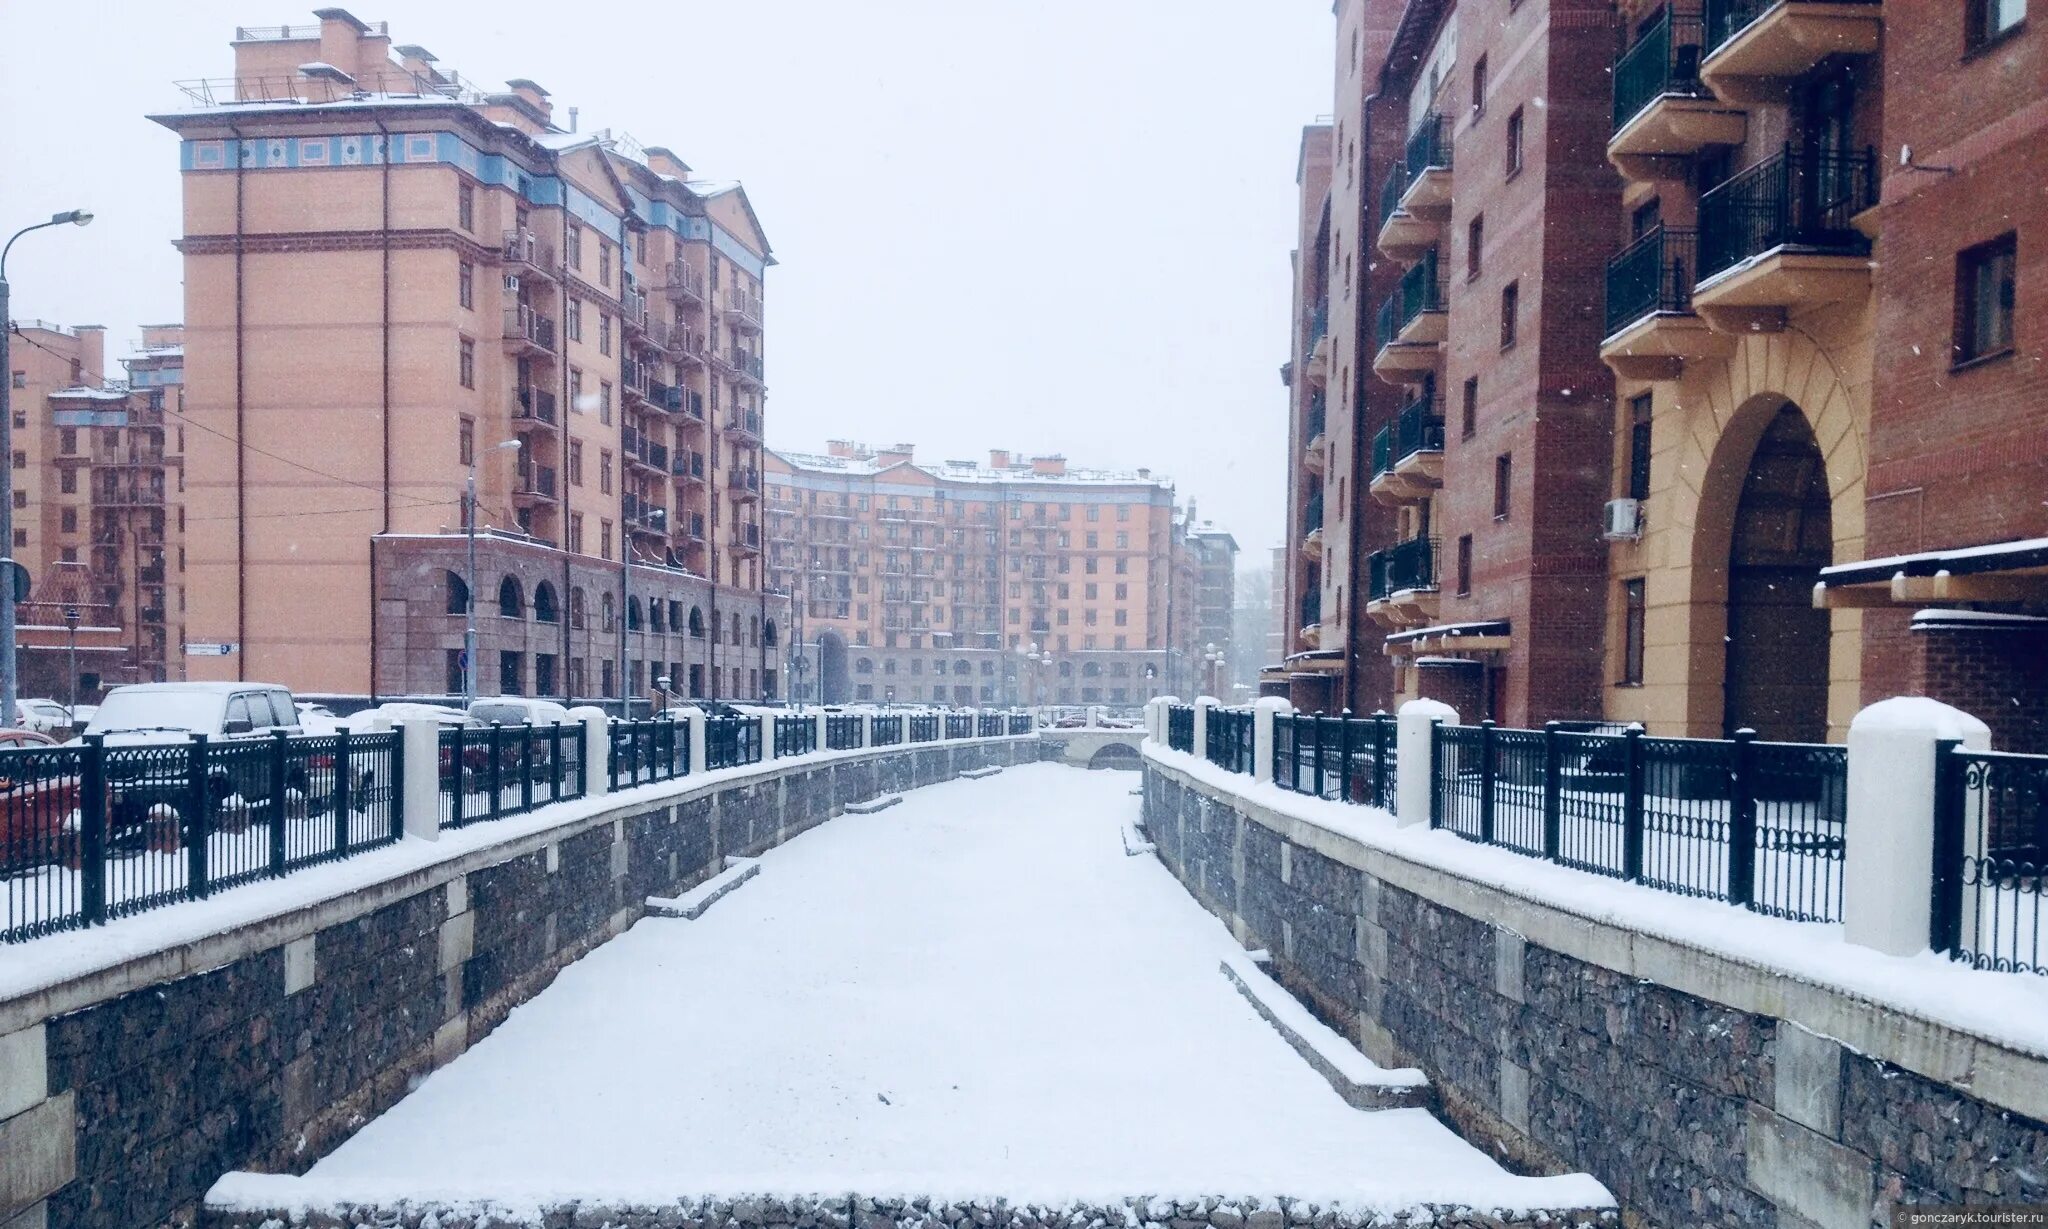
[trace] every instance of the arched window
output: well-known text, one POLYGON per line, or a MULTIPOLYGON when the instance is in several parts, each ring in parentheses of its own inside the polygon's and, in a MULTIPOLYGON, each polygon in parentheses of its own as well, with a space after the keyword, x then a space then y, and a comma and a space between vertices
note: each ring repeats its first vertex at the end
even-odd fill
POLYGON ((705 635, 705 623, 700 607, 692 606, 688 618, 688 627, 689 633, 692 637, 702 639, 705 635))
POLYGON ((507 576, 501 582, 498 598, 499 609, 501 616, 509 618, 523 618, 525 614, 523 592, 515 577, 507 576))
POLYGON ((1063 660, 1058 663, 1058 675, 1063 678, 1072 676, 1073 671, 1072 662, 1063 660))
POLYGON ((731 615, 730 630, 730 644, 737 646, 741 644, 741 623, 739 614, 735 612, 731 615))
POLYGON ((769 647, 776 647, 778 643, 778 633, 777 626, 774 620, 770 619, 763 625, 763 640, 765 645, 769 647))
POLYGON ((671 598, 667 604, 667 619, 668 625, 672 631, 684 631, 684 619, 680 602, 671 598))
POLYGON ((543 581, 536 585, 533 598, 533 609, 535 621, 545 623, 556 623, 560 617, 554 588, 549 582, 543 581))
POLYGON ((608 591, 601 596, 601 616, 600 629, 604 632, 613 632, 616 618, 616 606, 613 594, 608 591))
POLYGON ((1084 662, 1083 671, 1084 676, 1089 677, 1097 677, 1101 675, 1102 671, 1102 667, 1100 663, 1094 661, 1084 662))
POLYGON ((856 673, 866 675, 874 673, 874 663, 872 659, 864 657, 857 660, 855 664, 856 673))
POLYGON ((571 628, 582 629, 586 627, 587 611, 585 591, 580 587, 572 587, 570 594, 569 612, 571 628))
POLYGON ((638 631, 642 628, 641 606, 639 598, 629 594, 626 605, 627 630, 638 631))
POLYGON ((469 591, 468 586, 462 577, 453 571, 445 572, 446 614, 463 614, 467 612, 469 603, 469 591))
POLYGON ((650 630, 658 635, 664 633, 663 609, 664 605, 661 600, 650 598, 647 604, 647 611, 650 630))

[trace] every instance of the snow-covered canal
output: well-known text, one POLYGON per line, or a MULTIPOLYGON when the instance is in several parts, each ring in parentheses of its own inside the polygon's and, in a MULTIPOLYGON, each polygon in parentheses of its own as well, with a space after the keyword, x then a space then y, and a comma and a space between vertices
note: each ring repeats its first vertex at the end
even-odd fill
POLYGON ((846 1193, 1052 1201, 1149 1195, 1284 1195, 1372 1209, 1444 1201, 1527 1208, 1606 1202, 1590 1178, 1514 1178, 1422 1110, 1362 1111, 1348 1107, 1217 972, 1232 939, 1151 857, 1125 857, 1118 827, 1136 814, 1135 776, 1039 764, 915 791, 893 810, 836 819, 764 856, 760 875, 694 921, 648 918, 563 973, 554 985, 303 1177, 230 1176, 214 1197, 256 1205, 405 1200, 656 1200, 691 1195, 846 1193))

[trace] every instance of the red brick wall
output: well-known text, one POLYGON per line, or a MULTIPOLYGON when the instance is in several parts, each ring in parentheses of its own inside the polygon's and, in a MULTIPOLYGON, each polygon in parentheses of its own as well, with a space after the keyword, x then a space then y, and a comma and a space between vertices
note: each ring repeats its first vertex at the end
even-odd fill
POLYGON ((1991 729, 1994 749, 2048 754, 2048 629, 2033 632, 1927 630, 1910 633, 1905 657, 1909 665, 1909 692, 1929 696, 1981 718, 1991 729))

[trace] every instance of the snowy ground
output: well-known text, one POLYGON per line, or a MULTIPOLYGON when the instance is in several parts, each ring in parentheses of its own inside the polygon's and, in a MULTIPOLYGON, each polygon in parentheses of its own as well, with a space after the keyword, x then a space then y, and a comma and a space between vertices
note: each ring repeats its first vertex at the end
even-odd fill
POLYGON ((760 875, 695 921, 649 919, 581 960, 495 1032, 302 1177, 229 1175, 209 1198, 227 1206, 321 1206, 346 1201, 655 1201, 685 1195, 855 1193, 1059 1202, 1150 1195, 1287 1196, 1388 1211, 1424 1203, 1510 1208, 1604 1206, 1612 1201, 1590 1177, 1512 1177, 1421 1109, 1365 1112, 1347 1107, 1217 971, 1233 942, 1153 858, 1125 857, 1119 828, 1137 812, 1131 776, 1041 764, 916 790, 898 808, 836 819, 765 855, 760 875))

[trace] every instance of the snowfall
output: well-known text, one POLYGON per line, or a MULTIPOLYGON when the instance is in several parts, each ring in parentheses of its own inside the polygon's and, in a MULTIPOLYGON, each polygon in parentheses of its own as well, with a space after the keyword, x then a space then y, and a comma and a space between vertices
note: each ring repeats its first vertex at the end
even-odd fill
POLYGON ((1153 857, 1126 857, 1120 829, 1138 814, 1134 775, 1039 764, 916 790, 890 810, 835 819, 764 855, 758 875, 693 921, 650 917, 565 970, 553 985, 303 1176, 230 1174, 208 1196, 217 1206, 302 1207, 401 1202, 540 1207, 572 1200, 655 1203, 684 1196, 848 1194, 1059 1203, 1216 1196, 1307 1199, 1345 1210, 1389 1212, 1431 1203, 1511 1210, 1611 1206, 1611 1196, 1590 1176, 1513 1176, 1422 1109, 1364 1111, 1348 1107, 1218 971, 1234 942, 1153 857))

